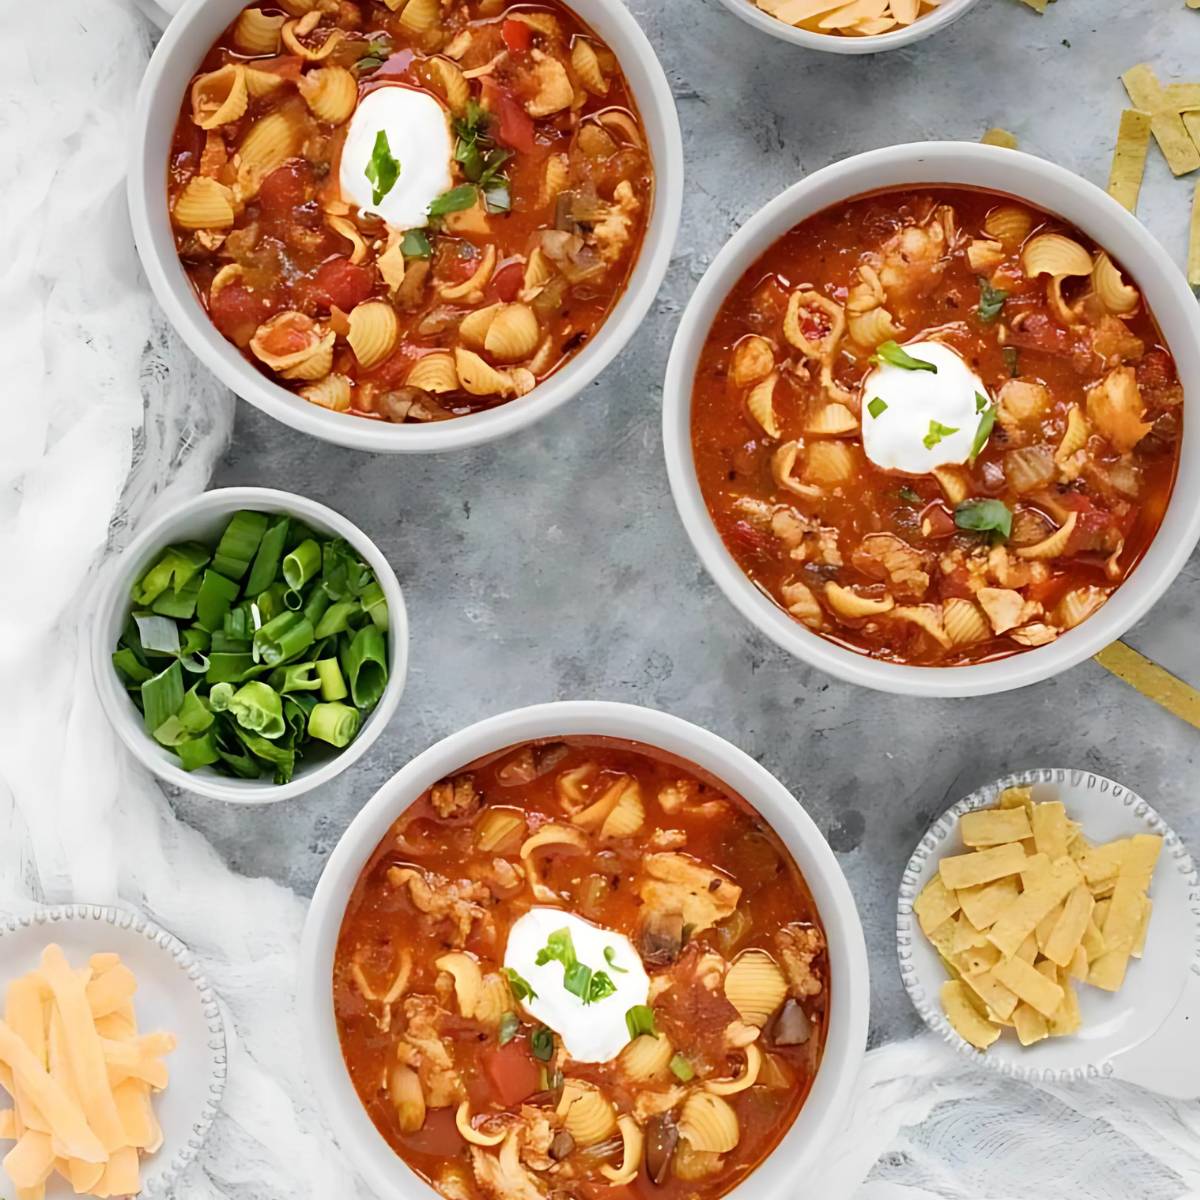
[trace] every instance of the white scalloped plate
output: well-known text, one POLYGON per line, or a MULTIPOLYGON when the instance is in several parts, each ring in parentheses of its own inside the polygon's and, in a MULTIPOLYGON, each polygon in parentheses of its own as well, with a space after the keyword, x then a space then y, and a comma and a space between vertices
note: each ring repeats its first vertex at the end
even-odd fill
POLYGON ((898 902, 897 934, 900 974, 916 1009, 933 1032, 982 1065, 1017 1078, 1066 1081, 1105 1076, 1121 1078, 1176 1098, 1200 1097, 1200 995, 1200 877, 1183 843, 1148 803, 1126 787, 1090 772, 1055 768, 1030 770, 1004 777, 967 796, 936 821, 918 845, 904 873, 898 902), (951 1028, 940 1007, 939 990, 947 975, 939 957, 913 917, 911 905, 945 854, 963 852, 955 830, 962 813, 993 805, 1004 788, 1038 783, 1055 785, 1070 817, 1082 822, 1085 835, 1094 843, 1143 832, 1162 834, 1165 842, 1151 888, 1154 907, 1142 960, 1132 960, 1122 989, 1113 995, 1083 984, 1078 987, 1083 1026, 1079 1033, 1022 1047, 1009 1030, 985 1053, 972 1048, 951 1028))
MULTIPOLYGON (((226 1080, 226 1035, 219 1004, 190 950, 178 939, 135 912, 113 907, 80 904, 41 909, 32 915, 0 922, 0 995, 10 980, 36 966, 45 944, 56 941, 74 966, 86 961, 93 952, 116 951, 139 979, 135 1005, 141 1031, 165 1030, 176 1034, 179 1046, 168 1058, 170 1085, 155 1097, 155 1109, 165 1137, 161 1150, 143 1160, 143 1185, 139 1200, 157 1200, 168 1195, 178 1176, 199 1152, 219 1107, 226 1080)), ((56 1175, 46 1189, 47 1200, 66 1200, 74 1195, 69 1185, 56 1175)))

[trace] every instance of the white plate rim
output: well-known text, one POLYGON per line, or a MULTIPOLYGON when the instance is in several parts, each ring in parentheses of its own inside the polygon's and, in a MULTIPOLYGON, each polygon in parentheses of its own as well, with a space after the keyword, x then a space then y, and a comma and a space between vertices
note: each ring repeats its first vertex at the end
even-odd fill
POLYGON ((196 990, 208 1028, 207 1053, 210 1068, 205 1101, 183 1145, 168 1159, 150 1159, 155 1169, 138 1194, 138 1200, 170 1196, 180 1175, 198 1155, 210 1131, 220 1107, 227 1081, 227 1034, 219 1002, 195 955, 179 938, 136 911, 121 906, 75 903, 63 905, 41 906, 31 913, 5 918, 0 925, 0 945, 4 936, 32 928, 75 922, 101 923, 139 934, 165 952, 196 990))
MULTIPOLYGON (((911 907, 918 893, 918 879, 930 857, 937 855, 963 814, 995 804, 1005 788, 1043 784, 1081 786, 1109 794, 1152 832, 1163 837, 1163 863, 1175 867, 1193 893, 1200 884, 1200 874, 1182 839, 1149 803, 1127 786, 1087 770, 1071 768, 1032 768, 1007 775, 980 787, 956 803, 934 821, 916 847, 905 868, 899 890, 896 927, 899 968, 905 990, 927 1027, 955 1050, 996 1073, 1027 1082, 1068 1083, 1114 1075, 1114 1058, 1136 1053, 1136 1047, 1117 1055, 1096 1059, 1081 1066, 1058 1068, 1027 1066, 999 1059, 971 1046, 951 1027, 936 998, 928 996, 912 951, 914 936, 922 936, 911 907)), ((1200 907, 1193 903, 1190 909, 1192 920, 1192 959, 1189 972, 1200 976, 1200 907)), ((1142 1045, 1153 1037, 1158 1027, 1148 1033, 1142 1045)))

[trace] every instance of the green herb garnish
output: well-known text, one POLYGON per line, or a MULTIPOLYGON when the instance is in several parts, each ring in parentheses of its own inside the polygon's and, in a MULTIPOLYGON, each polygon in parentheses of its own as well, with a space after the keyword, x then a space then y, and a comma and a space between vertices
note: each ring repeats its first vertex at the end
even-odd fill
POLYGON ((474 184, 464 184, 443 193, 432 201, 428 207, 428 215, 432 220, 452 213, 465 210, 473 206, 477 202, 478 190, 474 184))
POLYGON ((366 74, 378 69, 392 52, 392 47, 389 41, 375 38, 368 43, 363 54, 354 65, 356 70, 361 74, 366 74))
POLYGON ((520 1024, 519 1019, 513 1011, 505 1011, 501 1017, 498 1029, 498 1045, 505 1045, 515 1036, 520 1024))
POLYGON ((554 1055, 554 1042, 551 1030, 545 1026, 539 1025, 533 1031, 530 1038, 531 1050, 535 1058, 547 1063, 554 1055))
POLYGON ((618 966, 615 961, 616 951, 614 947, 607 945, 604 949, 604 955, 606 962, 611 969, 621 973, 627 973, 629 969, 618 966))
POLYGON ((654 1012, 652 1008, 646 1005, 634 1005, 628 1009, 625 1015, 625 1019, 631 1040, 641 1035, 646 1035, 656 1038, 660 1035, 656 1027, 654 1012))
POLYGON ((676 1052, 669 1062, 669 1066, 674 1075, 682 1082, 686 1083, 691 1081, 695 1076, 695 1070, 683 1054, 676 1052))
POLYGON ((601 970, 594 970, 578 961, 570 931, 565 928, 549 934, 546 947, 538 951, 535 961, 540 967, 553 960, 561 963, 564 969, 564 988, 579 998, 584 1005, 589 1005, 615 993, 616 988, 610 976, 601 970))
POLYGON ((955 523, 958 528, 976 532, 990 532, 1006 539, 1011 535, 1012 513, 1002 501, 995 499, 966 500, 957 506, 955 513, 955 523))
POLYGON ((898 494, 900 499, 909 504, 918 504, 922 502, 922 497, 915 490, 905 484, 899 488, 898 494))
POLYGON ((516 971, 508 966, 502 969, 508 980, 511 992, 516 1000, 523 1001, 536 998, 537 994, 530 984, 516 971))
POLYGON ((867 409, 872 417, 877 419, 886 411, 888 407, 887 403, 877 396, 868 402, 867 409))
POLYGON ((384 197, 392 190, 401 173, 401 165, 391 153, 386 131, 378 130, 372 153, 364 172, 365 176, 372 185, 372 204, 379 205, 384 197))
POLYGON ((996 407, 983 395, 976 393, 977 412, 983 413, 974 438, 969 456, 971 463, 975 460, 985 447, 993 429, 996 418, 996 407))
POLYGON ((511 196, 507 182, 498 182, 484 188, 485 207, 488 212, 507 212, 511 210, 511 196))
POLYGON ((982 322, 988 324, 993 323, 998 317, 1003 309, 1009 294, 1006 290, 993 287, 986 278, 980 277, 978 281, 980 289, 980 300, 977 310, 977 314, 982 322))
POLYGON ((888 364, 907 370, 922 370, 937 374, 938 369, 936 365, 927 361, 910 356, 907 352, 894 341, 890 340, 880 345, 870 359, 873 364, 878 365, 888 364))
POLYGON ((407 258, 429 259, 432 254, 432 249, 427 235, 421 230, 411 229, 405 233, 401 242, 401 253, 407 258))
POLYGON ((929 424, 929 430, 923 439, 923 443, 926 448, 931 450, 947 437, 959 432, 958 427, 949 427, 935 420, 931 420, 929 424))

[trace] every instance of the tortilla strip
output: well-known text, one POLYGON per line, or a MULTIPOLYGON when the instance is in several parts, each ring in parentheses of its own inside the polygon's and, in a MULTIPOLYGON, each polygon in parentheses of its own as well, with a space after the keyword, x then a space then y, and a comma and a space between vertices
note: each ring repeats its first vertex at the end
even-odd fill
POLYGON ((961 1037, 971 1045, 981 1050, 985 1050, 1000 1036, 1001 1028, 982 1017, 970 1001, 968 992, 961 982, 950 980, 942 985, 940 998, 950 1024, 961 1037))
POLYGON ((1021 1045, 1028 1046, 1049 1036, 1048 1020, 1029 1004, 1023 1002, 1014 1010, 1013 1024, 1021 1045))
POLYGON ((1043 953, 1047 959, 1064 968, 1070 965, 1090 920, 1096 902, 1085 885, 1079 885, 1070 892, 1064 904, 1060 915, 1045 942, 1043 953))
POLYGON ((922 890, 912 904, 922 930, 927 934, 935 929, 945 920, 959 911, 960 905, 955 893, 946 888, 942 881, 940 874, 935 874, 922 890))
POLYGON ((1143 179, 1151 131, 1151 118, 1149 114, 1135 109, 1127 109, 1122 111, 1110 172, 1107 190, 1109 194, 1131 212, 1136 212, 1137 204, 1143 179))
MULTIPOLYGON (((1189 226, 1189 238, 1187 264, 1187 280, 1192 287, 1200 288, 1200 184, 1197 184, 1193 197, 1192 211, 1189 226)), ((1194 690, 1188 689, 1197 708, 1200 709, 1200 698, 1194 690)), ((1187 687, 1180 681, 1174 681, 1182 687, 1187 687)), ((1200 720, 1192 723, 1200 724, 1200 720)))
POLYGON ((993 976, 1024 1001, 1048 1019, 1057 1011, 1063 1000, 1063 989, 1022 957, 1016 956, 1000 963, 993 970, 993 976))
POLYGON ((960 833, 964 844, 972 848, 987 847, 1020 841, 1031 836, 1032 832, 1029 816, 1024 808, 982 810, 964 814, 960 822, 960 833))
POLYGON ((1068 831, 1065 807, 1061 801, 1039 803, 1034 809, 1031 822, 1032 831, 1037 851, 1046 854, 1051 861, 1055 861, 1068 855, 1068 831))
POLYGON ((946 887, 956 890, 987 883, 1019 871, 1026 858, 1024 848, 1017 842, 980 851, 943 858, 939 863, 939 872, 946 887))
POLYGON ((1190 137, 1179 113, 1171 109, 1167 98, 1152 69, 1148 64, 1142 63, 1131 68, 1122 75, 1122 80, 1135 108, 1150 114, 1152 131, 1173 174, 1182 175, 1200 168, 1200 151, 1190 137))
POLYGON ((131 1000, 137 988, 137 979, 125 965, 117 964, 92 980, 87 986, 86 993, 93 1017, 98 1018, 108 1015, 118 1010, 131 1000))
POLYGON ((985 884, 960 889, 955 893, 961 905, 963 914, 975 928, 982 930, 989 928, 1018 895, 1018 882, 1015 876, 1009 875, 985 884))
POLYGON ((1013 956, 1042 918, 1066 897, 1067 893, 1080 882, 1080 872, 1074 861, 1068 858, 1060 860, 1052 865, 1050 873, 1023 892, 1011 906, 999 918, 989 932, 989 938, 1005 956, 1013 956))

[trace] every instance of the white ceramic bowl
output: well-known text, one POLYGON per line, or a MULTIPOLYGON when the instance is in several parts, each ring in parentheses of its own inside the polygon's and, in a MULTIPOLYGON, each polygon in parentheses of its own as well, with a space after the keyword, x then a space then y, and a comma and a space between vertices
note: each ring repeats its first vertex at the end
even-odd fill
POLYGON ((748 24, 784 41, 808 48, 836 54, 855 55, 874 53, 910 45, 927 37, 962 16, 978 0, 945 0, 932 12, 915 20, 912 24, 880 34, 858 37, 819 33, 791 26, 762 10, 751 0, 721 0, 725 7, 748 24))
POLYGON ((1200 536, 1200 310, 1177 265, 1143 226, 1108 194, 1058 165, 1021 152, 974 143, 935 142, 900 145, 857 155, 823 169, 792 186, 761 209, 725 244, 703 277, 683 315, 670 356, 664 390, 663 432, 669 479, 680 516, 703 563, 721 589, 742 614, 783 649, 843 680, 889 692, 930 696, 966 696, 995 693, 1041 681, 1086 659, 1119 637, 1150 609, 1182 568, 1200 536), (716 313, 743 271, 798 222, 837 203, 875 190, 937 184, 973 186, 1017 196, 1072 223, 1113 254, 1131 273, 1149 305, 1174 356, 1184 390, 1186 412, 1178 477, 1161 528, 1140 564, 1097 613, 1050 644, 979 665, 948 667, 906 666, 880 661, 841 647, 804 628, 756 588, 725 547, 709 515, 696 478, 690 434, 693 383, 698 357, 716 313))
POLYGON ((369 800, 337 844, 317 886, 303 935, 298 993, 303 1035, 310 1061, 310 1082, 341 1145, 371 1188, 388 1200, 437 1195, 410 1172, 378 1133, 358 1098, 342 1058, 335 1023, 332 976, 335 949, 346 905, 364 864, 401 813, 433 783, 483 755, 532 739, 569 735, 599 735, 641 742, 682 757, 725 782, 758 810, 784 842, 808 884, 828 935, 832 1001, 828 1037, 813 1088, 794 1124, 771 1155, 732 1193, 741 1200, 779 1200, 795 1194, 795 1183, 816 1162, 840 1121, 865 1050, 870 996, 866 947, 854 899, 835 857, 813 821, 780 782, 746 754, 715 735, 678 718, 650 709, 615 703, 586 701, 543 704, 494 716, 447 737, 409 762, 369 800))
POLYGON ((166 198, 167 163, 173 132, 187 84, 212 45, 245 5, 245 0, 189 0, 167 28, 147 68, 136 106, 128 197, 134 235, 147 277, 167 316, 193 352, 230 389, 272 417, 300 431, 351 448, 381 452, 416 453, 458 449, 497 439, 527 426, 583 391, 623 348, 641 324, 665 276, 679 225, 683 186, 682 140, 671 89, 650 43, 624 4, 611 0, 570 0, 570 6, 615 51, 640 111, 649 140, 656 182, 653 206, 638 261, 615 308, 582 351, 528 395, 480 413, 424 425, 392 424, 330 411, 307 402, 264 375, 218 332, 197 298, 176 254, 166 198))
POLYGON ((361 757, 382 732, 395 711, 403 691, 407 667, 408 625, 404 600, 396 575, 378 547, 355 525, 330 508, 308 498, 275 489, 240 487, 206 491, 168 512, 145 529, 109 567, 97 597, 91 645, 93 677, 103 706, 120 739, 144 765, 169 784, 210 798, 245 804, 266 804, 292 798, 332 780, 361 757), (110 660, 131 606, 130 589, 168 544, 193 539, 215 542, 231 515, 243 508, 300 517, 315 531, 344 538, 372 569, 383 590, 389 610, 388 681, 382 698, 364 721, 357 736, 346 748, 298 761, 292 781, 277 786, 268 778, 246 780, 219 775, 208 766, 192 772, 183 770, 177 757, 146 734, 141 716, 117 676, 110 660))

